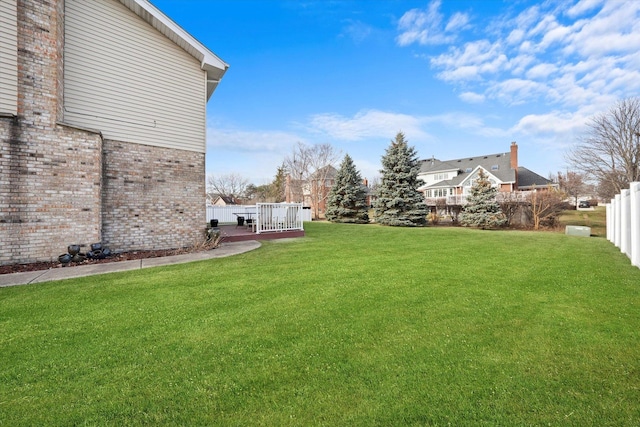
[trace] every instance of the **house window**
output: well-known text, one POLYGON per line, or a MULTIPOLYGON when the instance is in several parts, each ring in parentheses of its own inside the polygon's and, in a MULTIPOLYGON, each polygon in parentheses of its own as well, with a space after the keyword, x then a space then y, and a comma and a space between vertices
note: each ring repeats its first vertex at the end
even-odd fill
POLYGON ((492 171, 495 171, 499 169, 499 165, 492 165, 491 168, 492 171))
POLYGON ((448 173, 438 173, 436 174, 435 175, 435 179, 436 181, 447 180, 448 178, 448 173))
POLYGON ((472 169, 473 168, 470 167, 466 168, 465 172, 469 173, 470 171, 471 173, 472 169))

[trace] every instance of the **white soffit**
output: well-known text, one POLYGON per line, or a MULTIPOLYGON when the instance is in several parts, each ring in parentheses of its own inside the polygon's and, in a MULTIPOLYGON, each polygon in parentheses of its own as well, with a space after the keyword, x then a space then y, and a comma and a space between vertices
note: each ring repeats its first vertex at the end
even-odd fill
POLYGON ((124 5, 133 12, 183 49, 195 58, 201 62, 201 68, 207 72, 207 100, 210 97, 229 66, 214 53, 202 44, 147 0, 118 0, 124 5))

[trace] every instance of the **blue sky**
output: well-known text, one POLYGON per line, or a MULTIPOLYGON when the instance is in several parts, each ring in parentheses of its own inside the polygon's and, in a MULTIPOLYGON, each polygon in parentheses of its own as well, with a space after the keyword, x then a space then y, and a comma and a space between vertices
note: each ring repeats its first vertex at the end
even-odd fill
POLYGON ((422 158, 454 159, 509 151, 512 140, 519 145, 519 164, 545 176, 567 168, 563 155, 582 134, 590 117, 608 110, 620 99, 640 94, 640 0, 461 1, 365 0, 156 0, 151 2, 231 66, 207 105, 207 175, 237 173, 257 185, 271 182, 278 167, 299 141, 306 144, 329 143, 343 155, 349 153, 363 177, 380 176, 380 157, 400 130, 422 158))

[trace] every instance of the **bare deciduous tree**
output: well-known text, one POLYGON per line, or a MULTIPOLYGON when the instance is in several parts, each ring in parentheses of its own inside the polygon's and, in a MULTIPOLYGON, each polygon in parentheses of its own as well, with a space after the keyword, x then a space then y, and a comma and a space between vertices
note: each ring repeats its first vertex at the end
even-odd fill
POLYGON ((291 178, 290 183, 290 195, 293 201, 300 202, 305 202, 306 197, 314 209, 314 217, 317 218, 319 213, 318 211, 320 203, 327 198, 331 185, 327 182, 330 174, 335 171, 334 166, 339 159, 340 153, 335 151, 333 147, 329 144, 306 145, 303 143, 299 142, 290 155, 286 157, 284 163, 288 171, 291 178))
POLYGON ((309 147, 304 144, 299 142, 294 148, 291 154, 284 159, 284 164, 290 177, 289 189, 289 196, 292 202, 303 202, 303 184, 310 174, 309 170, 311 169, 308 151, 309 147))
POLYGON ((533 191, 528 197, 528 204, 526 212, 530 220, 534 230, 539 230, 541 226, 546 226, 551 227, 555 226, 558 219, 564 207, 563 201, 565 194, 555 188, 549 187, 545 190, 533 191))
POLYGON ((606 113, 595 116, 588 125, 588 130, 578 143, 567 155, 567 159, 574 169, 582 171, 597 182, 605 194, 600 194, 605 198, 610 198, 628 186, 630 182, 640 180, 640 98, 629 98, 620 101, 606 113))
POLYGON ((249 181, 236 173, 231 173, 229 174, 216 176, 212 175, 208 176, 207 181, 207 198, 212 202, 217 196, 233 198, 234 200, 243 197, 247 188, 249 181))
POLYGON ((559 187, 566 194, 574 199, 575 205, 577 207, 579 198, 586 190, 588 186, 586 182, 584 174, 579 173, 577 172, 567 171, 566 174, 562 174, 562 172, 558 172, 557 178, 559 187))

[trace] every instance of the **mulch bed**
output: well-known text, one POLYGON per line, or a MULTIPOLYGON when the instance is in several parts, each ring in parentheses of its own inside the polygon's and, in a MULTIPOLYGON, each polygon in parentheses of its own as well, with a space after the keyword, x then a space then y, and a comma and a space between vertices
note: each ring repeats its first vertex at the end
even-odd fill
POLYGON ((87 259, 81 262, 71 262, 64 265, 58 261, 46 262, 37 262, 26 264, 17 264, 0 266, 0 275, 21 272, 25 272, 45 270, 56 268, 64 268, 82 265, 98 264, 141 259, 161 257, 188 253, 211 249, 212 248, 201 247, 197 249, 187 249, 152 250, 124 252, 115 254, 103 259, 87 259))

